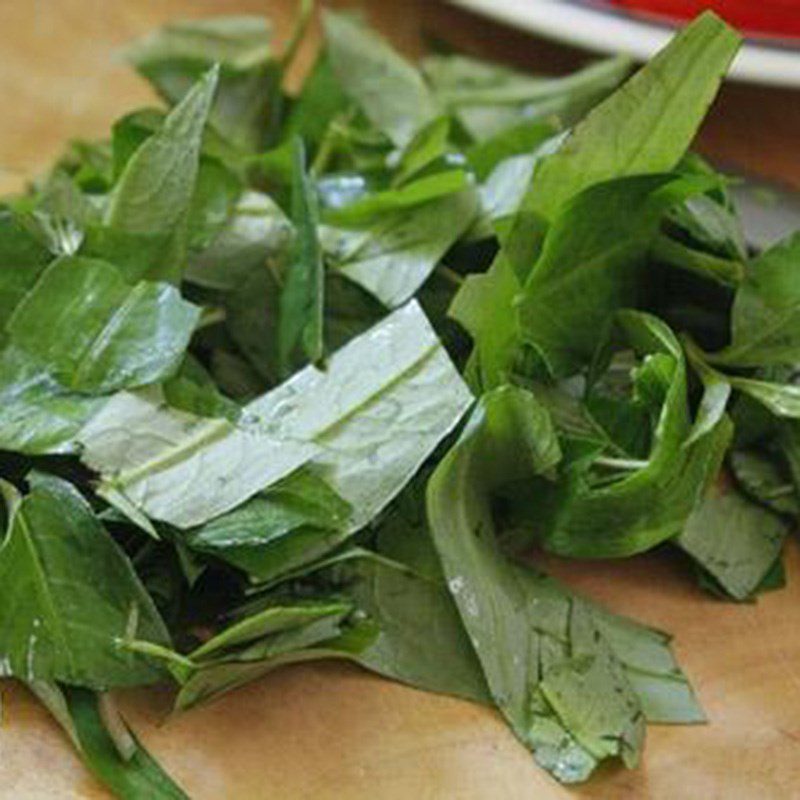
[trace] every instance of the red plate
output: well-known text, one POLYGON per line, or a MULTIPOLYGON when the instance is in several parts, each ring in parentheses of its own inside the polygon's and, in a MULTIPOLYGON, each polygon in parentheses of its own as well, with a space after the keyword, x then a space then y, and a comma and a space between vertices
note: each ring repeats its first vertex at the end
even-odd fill
POLYGON ((612 0, 615 4, 637 12, 642 12, 675 21, 690 19, 706 9, 712 9, 729 22, 745 32, 757 35, 784 38, 800 38, 800 0, 707 0, 703 2, 699 0, 612 0))

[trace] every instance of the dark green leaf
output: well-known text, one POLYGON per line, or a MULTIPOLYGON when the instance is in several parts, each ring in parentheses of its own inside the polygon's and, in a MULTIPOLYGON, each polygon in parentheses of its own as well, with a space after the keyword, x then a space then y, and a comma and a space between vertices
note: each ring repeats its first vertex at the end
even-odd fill
POLYGON ((24 498, 10 496, 10 526, 0 551, 0 621, 3 673, 30 681, 59 681, 96 688, 136 685, 158 681, 162 672, 142 657, 124 651, 119 644, 126 639, 139 638, 161 644, 170 642, 167 632, 152 601, 136 575, 127 557, 104 529, 84 499, 71 485, 55 477, 36 475, 31 478, 32 491, 24 498))
POLYGON ((737 292, 732 313, 732 341, 729 347, 711 357, 714 363, 735 367, 759 367, 800 362, 800 235, 795 235, 773 247, 747 265, 745 278, 737 292))
POLYGON ((230 512, 185 535, 185 542, 193 549, 216 556, 241 569, 255 582, 271 582, 281 575, 299 568, 320 558, 342 541, 350 532, 350 506, 343 500, 320 478, 308 470, 301 470, 230 512))
POLYGON ((648 549, 678 534, 709 484, 717 475, 731 436, 731 423, 725 416, 706 434, 687 447, 686 442, 690 429, 685 365, 680 345, 665 325, 653 317, 635 312, 620 312, 619 318, 625 338, 647 362, 658 361, 662 393, 647 461, 617 463, 616 459, 596 459, 594 467, 610 469, 610 481, 596 487, 581 470, 567 470, 555 487, 540 486, 539 507, 528 522, 541 538, 546 548, 560 554, 578 557, 621 557, 648 549), (661 371, 669 363, 670 372, 661 371))
POLYGON ((627 178, 592 186, 564 206, 546 235, 541 254, 526 281, 517 303, 521 336, 540 353, 554 375, 569 375, 590 360, 596 349, 598 333, 608 326, 615 310, 640 306, 646 274, 644 258, 664 213, 670 206, 698 188, 691 182, 665 175, 653 175, 627 178))
POLYGON ((729 381, 722 375, 714 370, 708 368, 703 359, 702 354, 690 339, 684 338, 684 347, 690 363, 702 381, 703 387, 703 394, 697 412, 692 430, 687 441, 687 446, 696 441, 713 429, 724 415, 731 395, 732 388, 729 381))
POLYGON ((306 359, 316 364, 320 363, 324 354, 323 332, 324 272, 321 247, 318 237, 318 212, 315 192, 306 172, 305 151, 301 140, 296 139, 294 145, 294 167, 292 189, 292 210, 291 219, 294 226, 294 239, 283 276, 283 285, 280 296, 277 332, 279 365, 282 377, 288 377, 298 362, 303 363, 306 359), (297 357, 300 349, 303 357, 297 357))
POLYGON ((122 800, 188 800, 188 796, 164 771, 153 757, 142 747, 113 706, 110 697, 79 688, 46 684, 40 681, 30 687, 69 735, 87 768, 122 800), (126 739, 127 750, 124 754, 120 752, 119 737, 126 739), (112 714, 114 718, 115 733, 109 729, 107 721, 112 714))
POLYGON ((356 658, 360 664, 381 674, 428 691, 450 694, 484 703, 492 702, 479 664, 444 582, 432 582, 388 561, 372 558, 361 558, 350 561, 343 571, 348 582, 345 593, 370 620, 377 625, 379 632, 374 642, 356 658))
POLYGON ((644 730, 642 703, 636 690, 659 692, 662 709, 685 709, 688 718, 697 719, 697 710, 665 645, 648 630, 625 624, 626 637, 621 640, 605 633, 606 615, 561 589, 547 578, 509 561, 500 553, 495 537, 490 501, 493 487, 548 473, 558 456, 554 433, 545 410, 527 393, 505 387, 486 395, 460 440, 435 471, 428 488, 428 512, 434 541, 441 557, 448 584, 483 669, 493 697, 517 736, 532 749, 539 763, 564 782, 585 780, 600 760, 619 755, 629 767, 638 761, 644 730), (652 643, 660 652, 660 667, 646 672, 654 682, 634 684, 630 676, 642 670, 636 659, 652 643), (527 434, 519 435, 518 426, 526 426, 527 434))
POLYGON ((233 422, 237 421, 241 412, 239 405, 222 395, 211 377, 198 361, 191 356, 187 356, 176 375, 165 381, 162 387, 165 400, 173 408, 202 417, 225 418, 233 422))
POLYGON ((44 240, 33 225, 29 224, 26 218, 7 209, 0 209, 0 327, 4 326, 7 320, 26 293, 34 284, 43 270, 53 257, 44 240))

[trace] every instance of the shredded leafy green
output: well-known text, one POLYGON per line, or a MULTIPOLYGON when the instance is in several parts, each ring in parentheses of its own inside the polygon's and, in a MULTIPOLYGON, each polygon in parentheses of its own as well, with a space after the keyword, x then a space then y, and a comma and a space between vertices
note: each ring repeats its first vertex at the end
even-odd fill
POLYGON ((299 92, 288 92, 284 80, 306 31, 311 3, 303 3, 285 51, 275 51, 268 22, 249 16, 175 22, 129 47, 128 57, 167 105, 133 110, 115 123, 107 141, 72 143, 50 172, 0 207, 0 674, 28 684, 62 726, 90 770, 118 796, 130 800, 187 797, 140 745, 115 708, 108 689, 172 680, 179 710, 212 700, 285 664, 336 657, 413 686, 495 707, 542 767, 567 784, 587 779, 604 761, 640 762, 647 723, 697 723, 705 717, 664 633, 609 612, 543 574, 533 562, 536 546, 568 558, 621 558, 658 547, 677 548, 702 587, 718 596, 746 602, 783 584, 782 546, 800 510, 800 241, 796 235, 761 253, 749 249, 725 178, 688 149, 740 43, 738 35, 710 12, 701 16, 636 73, 625 58, 597 62, 565 77, 530 75, 461 55, 432 55, 416 66, 351 15, 323 13, 324 44, 299 92))

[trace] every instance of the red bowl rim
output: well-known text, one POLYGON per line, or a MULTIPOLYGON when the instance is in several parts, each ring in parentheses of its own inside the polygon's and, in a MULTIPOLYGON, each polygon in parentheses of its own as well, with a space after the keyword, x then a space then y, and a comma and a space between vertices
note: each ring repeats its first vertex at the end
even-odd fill
MULTIPOLYGON (((675 17, 642 9, 629 9, 622 7, 607 0, 563 0, 561 1, 573 5, 581 6, 621 18, 638 21, 650 25, 672 30, 687 24, 687 19, 675 17)), ((756 44, 782 49, 795 51, 800 50, 800 36, 793 36, 743 30, 742 32, 746 40, 756 44)))

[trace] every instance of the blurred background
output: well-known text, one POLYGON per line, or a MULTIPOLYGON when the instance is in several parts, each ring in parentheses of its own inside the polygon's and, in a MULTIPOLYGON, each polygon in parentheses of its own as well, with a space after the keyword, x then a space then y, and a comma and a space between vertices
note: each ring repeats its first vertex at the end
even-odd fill
MULTIPOLYGON (((619 49, 642 55, 670 34, 669 25, 711 6, 737 25, 746 26, 753 36, 750 51, 739 62, 751 76, 747 82, 729 81, 701 134, 698 149, 726 168, 769 179, 789 187, 800 188, 800 160, 796 156, 800 132, 800 37, 800 4, 800 0, 615 0, 604 2, 565 0, 331 0, 327 5, 358 8, 405 53, 416 56, 434 43, 527 69, 552 73, 566 72, 608 50, 619 49)), ((67 139, 103 135, 117 116, 134 106, 153 102, 149 88, 123 62, 118 52, 125 43, 171 19, 227 13, 258 13, 272 17, 278 46, 289 32, 295 0, 34 0, 25 2, 0 1, 0 93, 5 106, 0 134, 0 191, 12 190, 49 163, 67 139)), ((313 36, 298 63, 299 72, 309 65, 317 36, 313 36)))

